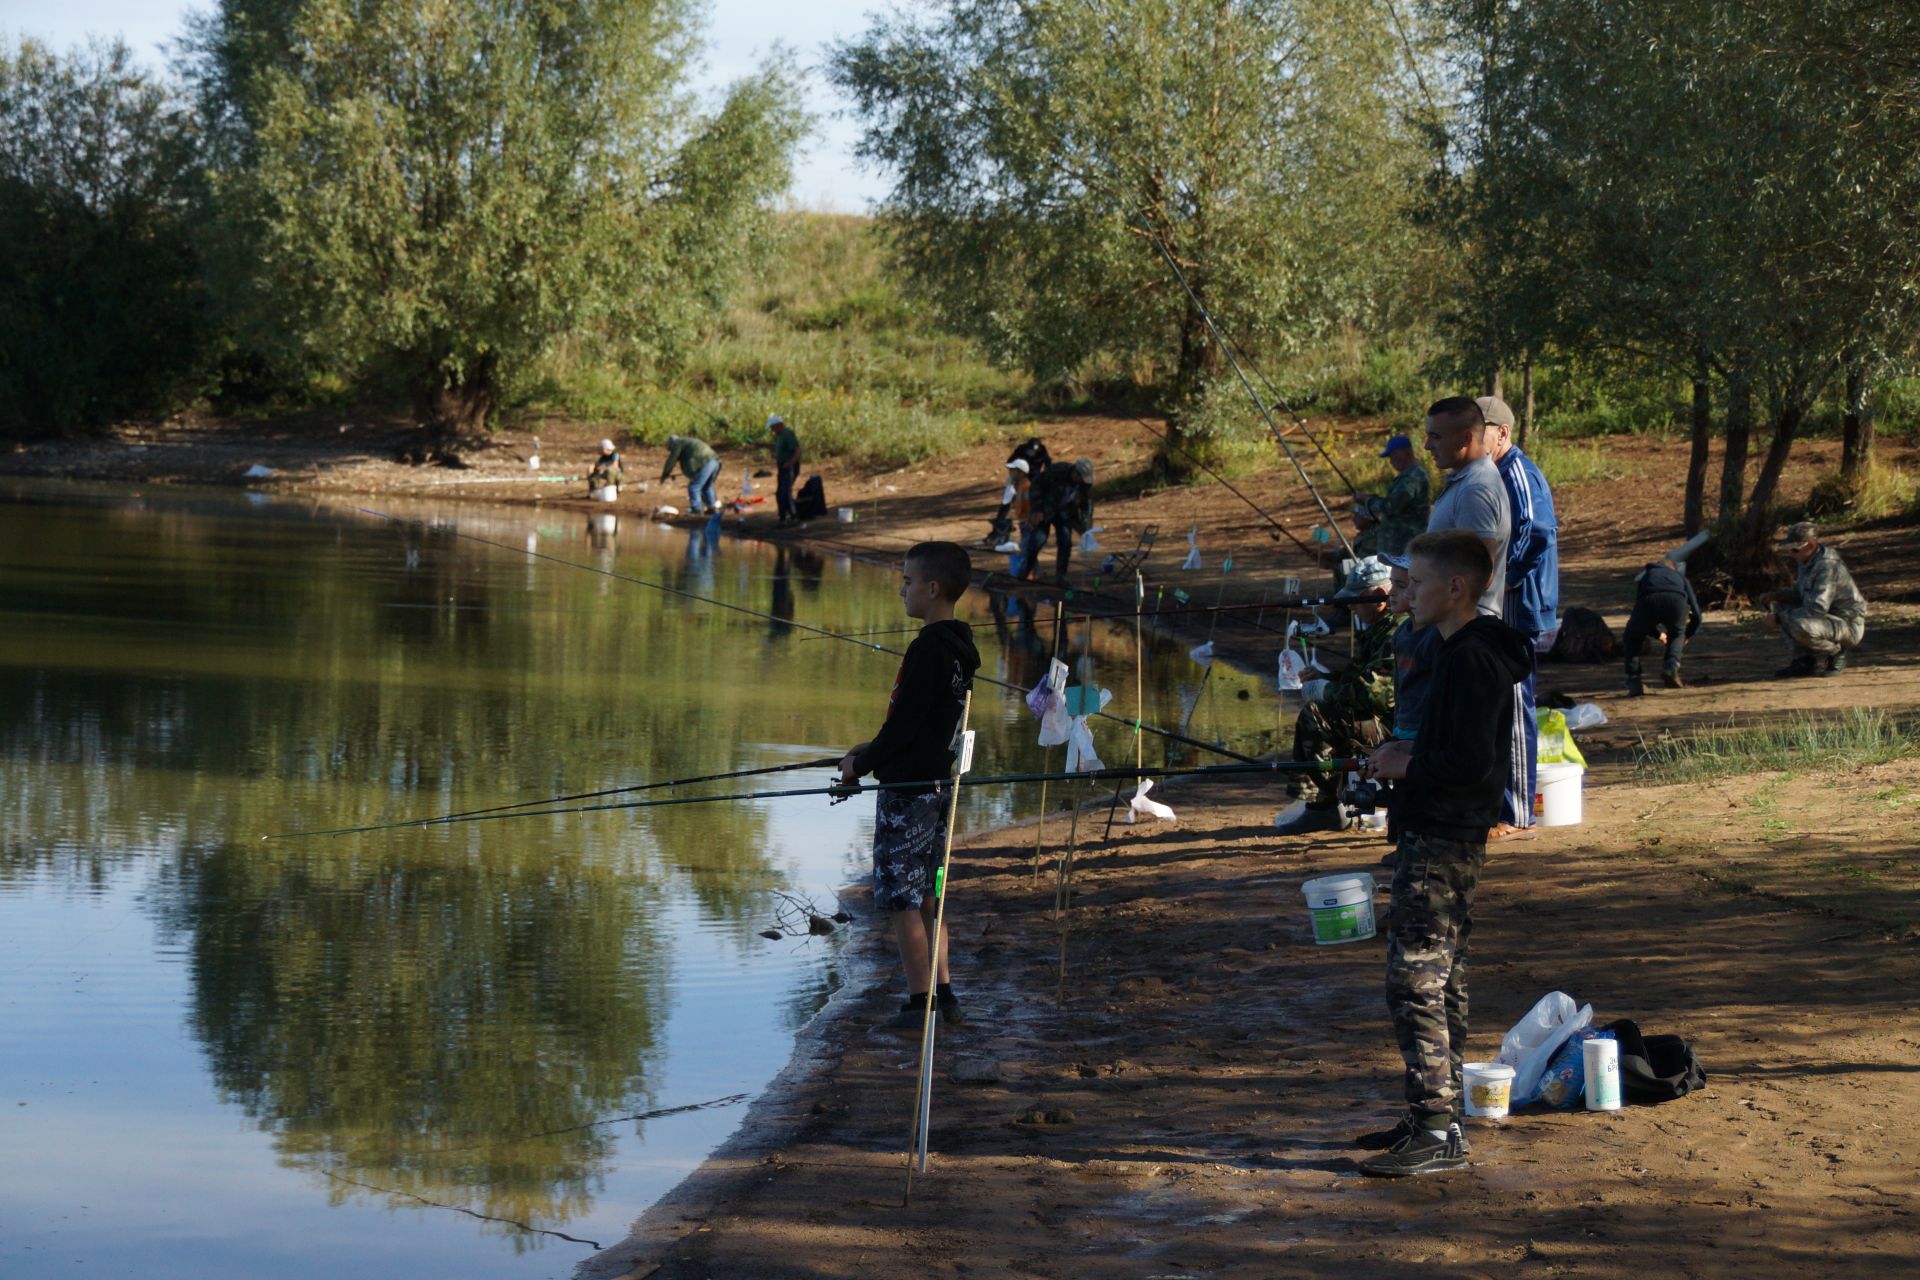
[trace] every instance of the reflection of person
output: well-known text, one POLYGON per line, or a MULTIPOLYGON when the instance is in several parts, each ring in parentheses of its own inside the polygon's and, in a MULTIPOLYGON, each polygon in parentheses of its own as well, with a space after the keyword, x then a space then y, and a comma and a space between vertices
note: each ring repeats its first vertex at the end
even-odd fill
POLYGON ((1398 837, 1391 897, 1386 996, 1404 1065, 1408 1115, 1393 1129, 1361 1138, 1361 1145, 1389 1148, 1360 1165, 1363 1174, 1397 1177, 1464 1167, 1469 1146, 1457 1122, 1461 1101, 1461 1064, 1468 1037, 1467 946, 1472 927, 1472 904, 1488 831, 1497 822, 1511 754, 1513 686, 1528 666, 1527 640, 1496 617, 1484 615, 1479 603, 1496 567, 1481 538, 1468 530, 1424 534, 1409 545, 1414 625, 1435 625, 1441 638, 1418 738, 1384 744, 1366 762, 1371 776, 1400 781, 1393 801, 1398 837))
POLYGON ((1781 631, 1792 660, 1775 674, 1778 678, 1822 675, 1821 659, 1825 659, 1824 674, 1835 675, 1847 668, 1848 656, 1862 641, 1867 613, 1866 603, 1836 549, 1820 543, 1815 525, 1802 521, 1786 529, 1781 545, 1782 552, 1798 566, 1794 587, 1763 593, 1755 603, 1774 606, 1768 623, 1781 631))
POLYGON ((1647 564, 1635 578, 1635 600, 1622 640, 1627 695, 1635 697, 1644 695, 1640 658, 1648 638, 1658 635, 1664 643, 1663 682, 1670 689, 1683 688, 1681 670, 1684 647, 1700 627, 1702 616, 1696 593, 1681 564, 1675 563, 1670 556, 1647 564))
MULTIPOLYGON (((1477 399, 1486 422, 1488 448, 1507 494, 1511 520, 1502 619, 1532 641, 1557 626, 1559 580, 1557 543, 1558 527, 1550 486, 1535 462, 1511 442, 1515 415, 1501 397, 1484 396, 1477 399)), ((1515 721, 1516 749, 1501 821, 1490 838, 1505 839, 1519 835, 1533 826, 1532 804, 1537 782, 1538 725, 1535 716, 1535 671, 1531 668, 1516 690, 1515 721)))
POLYGON ((1032 477, 1043 473, 1051 463, 1051 457, 1044 443, 1037 438, 1029 438, 1013 450, 1007 460, 1007 476, 998 511, 992 521, 989 533, 981 539, 981 546, 994 547, 1012 538, 1021 521, 1021 515, 1012 509, 1016 499, 1017 472, 1032 477))
MULTIPOLYGON (((885 784, 940 779, 951 774, 963 701, 981 661, 969 625, 954 618, 955 605, 970 583, 971 563, 965 550, 949 542, 923 542, 909 549, 903 563, 900 593, 907 616, 925 623, 903 656, 880 733, 848 751, 840 764, 841 780, 850 785, 869 772, 885 784)), ((947 822, 947 797, 939 787, 885 789, 876 796, 873 857, 875 904, 888 914, 907 982, 909 999, 886 1026, 893 1029, 920 1030, 927 1004, 931 935, 937 909, 933 880, 942 856, 947 822)), ((957 1026, 965 1021, 950 983, 948 941, 940 938, 940 967, 934 997, 944 1023, 957 1026)))
MULTIPOLYGON (((1390 567, 1373 556, 1356 563, 1343 585, 1343 595, 1372 597, 1349 604, 1349 614, 1358 634, 1353 658, 1326 680, 1323 691, 1303 707, 1295 723, 1294 761, 1326 761, 1363 755, 1386 738, 1394 707, 1392 621, 1387 613, 1390 567)), ((1311 787, 1314 793, 1297 816, 1277 828, 1283 834, 1344 829, 1351 816, 1338 800, 1342 774, 1330 771, 1297 781, 1301 792, 1311 787)))
POLYGON ((1031 576, 1035 570, 1037 557, 1051 533, 1056 543, 1056 579, 1064 583, 1068 572, 1075 534, 1086 532, 1091 526, 1094 470, 1090 459, 1081 458, 1071 464, 1053 463, 1033 482, 1029 498, 1029 513, 1022 544, 1020 576, 1031 576))
POLYGON ((769 612, 773 620, 769 625, 770 636, 776 638, 789 634, 796 610, 791 578, 790 548, 783 544, 775 544, 775 558, 771 581, 771 599, 769 612))
POLYGON ((609 488, 617 488, 621 481, 621 463, 619 455, 611 439, 603 439, 600 443, 600 452, 593 465, 587 483, 590 496, 600 496, 600 491, 609 488))
POLYGON ((669 478, 675 465, 679 465, 688 482, 689 514, 703 514, 708 511, 719 511, 719 505, 715 493, 715 483, 721 464, 713 449, 703 441, 691 436, 670 435, 666 441, 667 455, 660 477, 662 483, 669 478))
POLYGON ((779 527, 785 527, 793 523, 794 508, 793 489, 801 469, 801 447, 797 435, 778 413, 768 417, 767 427, 773 434, 773 449, 776 468, 776 502, 779 527))
POLYGON ((1362 557, 1382 553, 1401 555, 1410 539, 1426 530, 1430 507, 1430 479, 1425 469, 1417 460, 1411 439, 1403 434, 1389 438, 1379 456, 1387 460, 1397 475, 1385 495, 1362 494, 1356 498, 1353 512, 1354 524, 1360 532, 1353 545, 1355 553, 1362 557))

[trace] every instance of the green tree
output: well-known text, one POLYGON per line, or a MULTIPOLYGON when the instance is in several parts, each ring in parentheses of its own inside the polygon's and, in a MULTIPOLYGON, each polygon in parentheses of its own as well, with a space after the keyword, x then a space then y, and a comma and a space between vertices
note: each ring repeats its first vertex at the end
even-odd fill
POLYGON ((1201 411, 1208 384, 1225 367, 1223 354, 1160 255, 1164 246, 1233 339, 1267 355, 1299 345, 1343 322, 1371 328, 1393 312, 1399 270, 1415 231, 1401 213, 1420 154, 1405 118, 1412 103, 1405 59, 1386 11, 1371 0, 1285 0, 1233 5, 1195 0, 946 0, 924 21, 896 12, 833 51, 831 74, 868 122, 860 153, 895 174, 883 212, 911 278, 949 324, 981 340, 996 359, 1054 381, 1103 354, 1162 392, 1184 441, 1206 432, 1201 411))
POLYGON ((562 336, 608 331, 657 348, 683 341, 729 288, 771 196, 786 188, 792 151, 804 127, 791 66, 778 59, 732 90, 716 111, 703 114, 686 89, 699 9, 693 0, 486 0, 421 4, 399 0, 228 0, 192 33, 189 65, 220 146, 222 193, 257 269, 242 274, 236 313, 266 318, 281 350, 320 370, 393 378, 410 390, 422 421, 453 431, 480 427, 527 366, 562 336))
POLYGON ((196 392, 208 363, 212 334, 201 278, 194 223, 206 209, 191 108, 178 96, 137 69, 124 43, 95 43, 64 57, 28 39, 0 50, 0 431, 15 434, 48 432, 133 414, 165 413, 196 392))

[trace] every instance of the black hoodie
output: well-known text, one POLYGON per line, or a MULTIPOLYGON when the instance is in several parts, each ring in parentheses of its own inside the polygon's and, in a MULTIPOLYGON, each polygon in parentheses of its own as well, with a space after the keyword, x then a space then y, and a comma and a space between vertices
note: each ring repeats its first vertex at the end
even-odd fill
MULTIPOLYGON (((881 783, 938 779, 950 775, 962 703, 981 661, 968 625, 955 619, 926 624, 908 647, 900 665, 883 727, 864 751, 855 756, 856 775, 873 774, 881 783)), ((902 795, 925 794, 929 787, 895 792, 902 795)))
POLYGON ((1396 815, 1401 830, 1470 843, 1482 842, 1500 817, 1502 799, 1509 775, 1513 745, 1514 686, 1532 670, 1529 639, 1493 616, 1481 615, 1444 640, 1436 657, 1425 714, 1414 744, 1406 779, 1397 790, 1396 815))

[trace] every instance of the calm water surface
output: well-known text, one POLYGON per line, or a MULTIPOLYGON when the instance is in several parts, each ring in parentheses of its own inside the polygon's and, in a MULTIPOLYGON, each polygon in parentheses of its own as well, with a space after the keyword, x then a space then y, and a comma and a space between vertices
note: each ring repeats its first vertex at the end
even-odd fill
MULTIPOLYGON (((793 1035, 841 980, 838 939, 765 941, 782 891, 832 910, 835 889, 863 878, 872 804, 804 798, 546 817, 344 837, 261 841, 262 834, 365 823, 834 754, 876 726, 894 658, 453 535, 455 529, 843 632, 902 625, 893 575, 845 560, 667 530, 628 516, 409 506, 405 525, 356 514, 346 502, 263 501, 243 495, 19 485, 0 489, 0 1276, 194 1277, 563 1277, 701 1160, 741 1119, 738 1105, 636 1122, 624 1116, 761 1089, 786 1061, 793 1035)), ((1201 670, 1173 647, 1149 655, 1148 719, 1247 747, 1274 724, 1273 700, 1248 676, 1201 670)), ((1031 685, 1045 662, 1049 626, 976 595, 966 604, 991 674, 1031 685)), ((980 687, 981 768, 1040 768, 1032 721, 1011 695, 980 687)), ((1132 705, 1132 631, 1107 623, 1068 632, 1075 667, 1132 705)), ((1033 811, 1036 793, 967 793, 963 830, 1033 811)), ((816 770, 733 785, 740 790, 824 783, 816 770)), ((1129 758, 1125 728, 1098 732, 1109 761, 1129 758)))

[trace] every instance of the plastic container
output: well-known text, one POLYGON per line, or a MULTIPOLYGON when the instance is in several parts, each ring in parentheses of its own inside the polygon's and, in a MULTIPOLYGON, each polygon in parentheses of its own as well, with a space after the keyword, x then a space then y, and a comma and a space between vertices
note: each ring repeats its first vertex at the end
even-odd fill
POLYGON ((1583 818, 1582 787, 1583 767, 1570 763, 1548 763, 1538 765, 1534 810, 1537 824, 1548 827, 1579 825, 1583 818))
POLYGON ((1612 1111, 1622 1109, 1617 1040, 1596 1038, 1585 1041, 1581 1046, 1585 1076, 1585 1108, 1592 1111, 1612 1111))
POLYGON ((1375 883, 1371 874, 1364 872, 1338 874, 1309 881, 1301 887, 1309 908, 1315 943, 1319 945, 1334 945, 1372 938, 1375 933, 1373 902, 1375 883))
POLYGON ((1491 1119, 1501 1119, 1508 1116, 1515 1070, 1511 1065, 1495 1062, 1469 1062, 1462 1065, 1465 1112, 1468 1116, 1491 1119))
POLYGON ((590 497, 595 500, 611 503, 618 499, 618 485, 608 485, 591 490, 590 497))
POLYGON ((856 519, 856 512, 854 508, 846 507, 841 507, 836 509, 836 519, 842 523, 853 523, 856 519))

